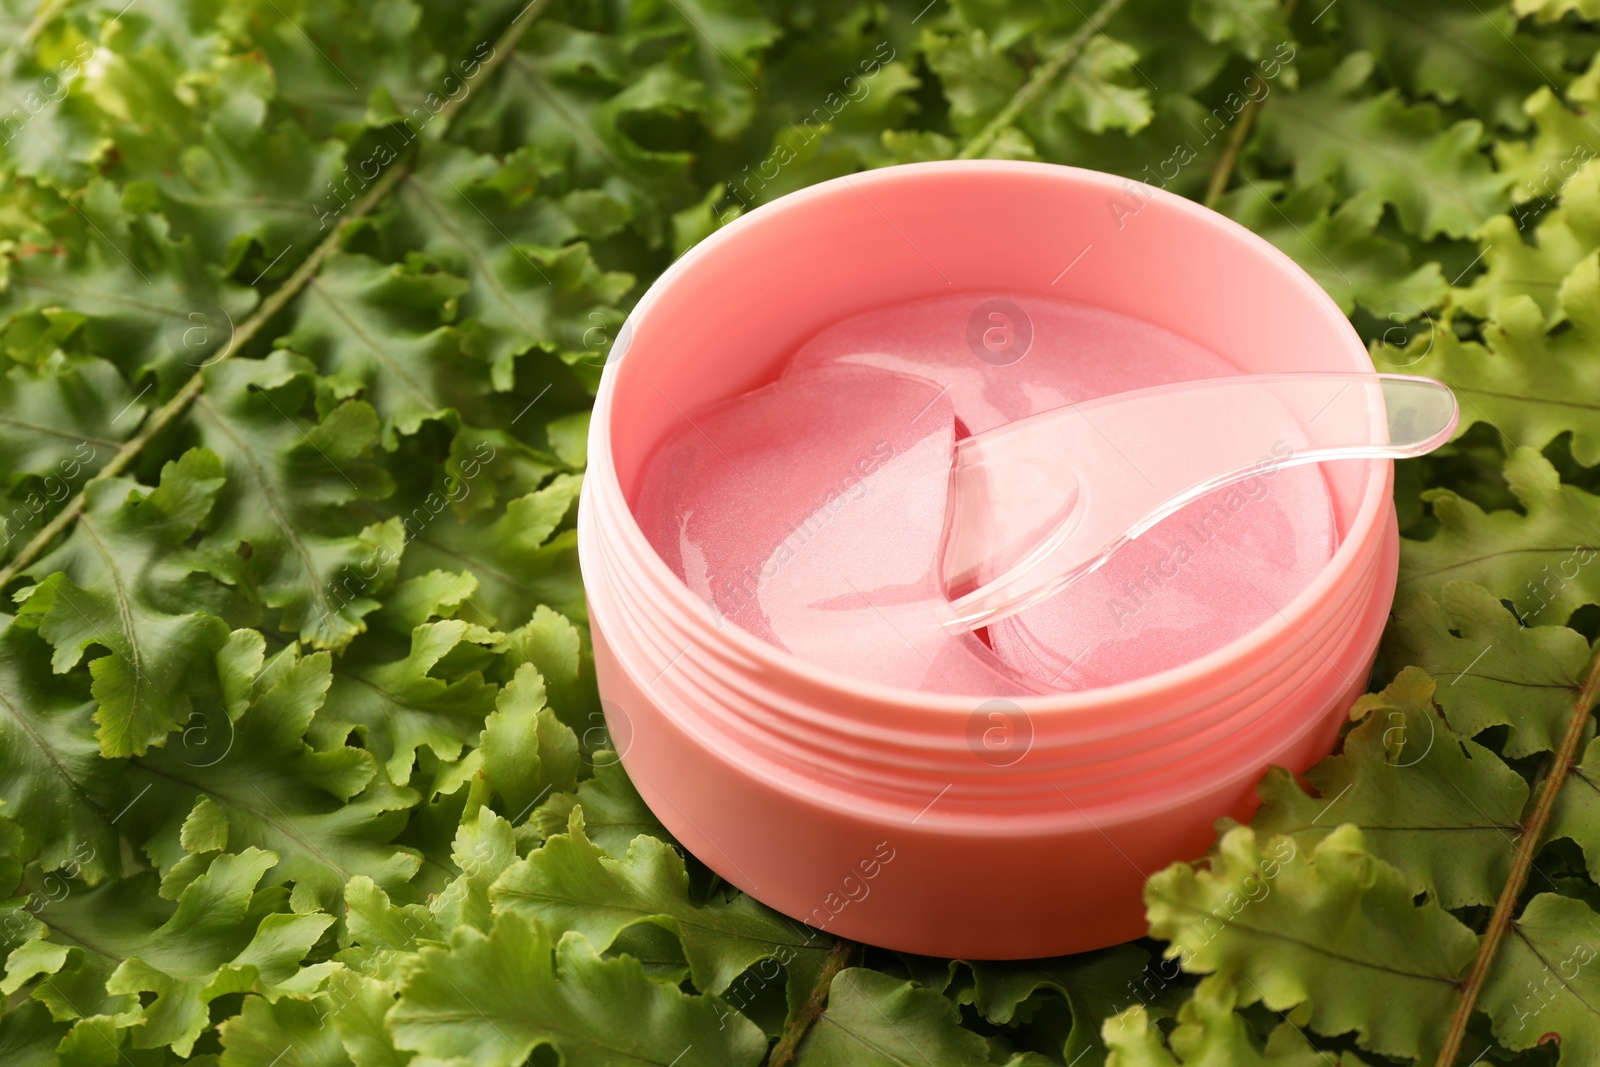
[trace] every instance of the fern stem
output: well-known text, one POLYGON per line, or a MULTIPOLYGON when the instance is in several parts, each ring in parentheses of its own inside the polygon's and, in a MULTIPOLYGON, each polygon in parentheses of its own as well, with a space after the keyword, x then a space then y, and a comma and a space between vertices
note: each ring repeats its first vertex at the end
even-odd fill
MULTIPOLYGON (((0 589, 7 584, 77 518, 84 510, 87 495, 93 485, 119 476, 138 456, 146 445, 182 413, 203 389, 203 372, 197 371, 117 452, 83 487, 24 547, 12 561, 0 570, 0 589)), ((404 165, 397 165, 386 172, 364 197, 358 201, 283 285, 268 296, 234 333, 226 353, 212 362, 220 362, 245 346, 273 315, 282 309, 314 275, 337 243, 347 225, 368 212, 374 204, 391 190, 405 171, 404 165)))
MULTIPOLYGON (((1222 153, 1212 171, 1203 203, 1207 207, 1214 208, 1227 188, 1239 156, 1250 133, 1257 113, 1268 97, 1264 94, 1258 98, 1251 98, 1244 109, 1222 153)), ((1282 8, 1286 25, 1293 17, 1298 0, 1285 0, 1282 8)), ((1259 64, 1255 74, 1265 82, 1265 76, 1259 64)))
POLYGON ((1517 901, 1527 881, 1536 851, 1551 817, 1560 790, 1572 766, 1600 692, 1600 647, 1597 647, 1574 706, 1567 730, 1553 758, 1548 775, 1542 784, 1533 808, 1524 822, 1510 875, 1498 899, 1465 982, 1435 1067, 1454 1067, 1470 1018, 1503 938, 1510 925, 1517 901))
POLYGON ((1205 207, 1214 208, 1227 188, 1244 143, 1248 137, 1263 98, 1251 100, 1247 105, 1213 169, 1203 201, 1205 207))
POLYGON ((766 1067, 786 1067, 793 1062, 801 1041, 823 1010, 834 978, 845 968, 856 944, 840 938, 834 944, 808 997, 787 1023, 783 1033, 769 1055, 766 1067))
POLYGON ((15 44, 31 48, 34 42, 43 31, 68 5, 69 0, 50 0, 40 8, 15 44))
MULTIPOLYGON (((12 581, 82 514, 92 485, 120 476, 134 461, 147 444, 187 409, 204 388, 203 370, 198 370, 180 388, 100 470, 87 480, 79 491, 0 571, 0 591, 12 581)), ((401 160, 387 170, 360 199, 356 201, 286 281, 264 299, 235 331, 224 354, 210 363, 218 363, 235 355, 312 280, 351 224, 365 216, 391 193, 409 172, 409 160, 401 160)), ((535 0, 496 40, 494 54, 482 64, 484 77, 492 73, 513 52, 520 37, 548 4, 545 0, 535 0)), ((445 132, 460 109, 475 93, 449 100, 439 111, 445 132)))
POLYGON ((1093 36, 1101 32, 1104 24, 1122 7, 1126 0, 1106 0, 1072 36, 1055 56, 1035 69, 1032 75, 998 114, 961 148, 955 158, 970 159, 980 156, 998 135, 1011 126, 1017 118, 1061 72, 1081 55, 1093 36))

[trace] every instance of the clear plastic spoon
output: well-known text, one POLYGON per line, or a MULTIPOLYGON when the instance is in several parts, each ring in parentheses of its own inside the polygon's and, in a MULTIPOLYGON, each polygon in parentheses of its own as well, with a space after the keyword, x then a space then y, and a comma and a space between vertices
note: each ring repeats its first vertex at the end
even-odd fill
POLYGON ((951 600, 940 621, 948 631, 974 630, 1036 605, 1104 564, 1120 548, 1177 510, 1220 489, 1269 477, 1283 467, 1342 459, 1405 458, 1429 453, 1449 439, 1460 413, 1450 388, 1429 378, 1355 373, 1288 373, 1193 381, 1128 392, 1054 409, 961 440, 955 449, 942 567, 951 600))

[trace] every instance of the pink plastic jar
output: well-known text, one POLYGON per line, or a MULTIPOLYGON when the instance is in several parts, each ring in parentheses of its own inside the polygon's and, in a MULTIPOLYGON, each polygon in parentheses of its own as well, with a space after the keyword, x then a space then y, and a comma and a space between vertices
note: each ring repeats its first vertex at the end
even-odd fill
POLYGON ((720 876, 781 912, 844 937, 918 954, 1016 959, 1090 950, 1142 935, 1144 879, 1170 862, 1203 854, 1222 815, 1245 820, 1257 804, 1253 788, 1268 764, 1302 771, 1331 749, 1348 704, 1362 691, 1393 596, 1398 553, 1389 462, 1344 461, 1324 466, 1341 540, 1324 572, 1268 624, 1205 658, 1128 683, 1081 692, 990 703, 868 684, 806 663, 718 619, 656 555, 627 505, 649 452, 686 415, 770 381, 799 345, 830 323, 876 307, 960 291, 999 291, 1072 300, 1140 318, 1208 347, 1246 371, 1373 371, 1363 344, 1333 301, 1291 259, 1229 220, 1189 201, 1108 175, 1044 164, 979 161, 906 165, 829 181, 783 198, 730 223, 682 257, 648 290, 616 343, 595 404, 578 530, 600 688, 613 740, 636 787, 667 828, 720 876))

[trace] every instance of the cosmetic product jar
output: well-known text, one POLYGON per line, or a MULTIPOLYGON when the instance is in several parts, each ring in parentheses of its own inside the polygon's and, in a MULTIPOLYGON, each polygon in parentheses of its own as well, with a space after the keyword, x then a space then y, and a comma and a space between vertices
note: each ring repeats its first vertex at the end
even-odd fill
POLYGON ((1144 320, 1207 347, 1247 373, 1374 370, 1365 348, 1335 302, 1286 255, 1218 213, 1148 186, 1088 170, 1025 162, 963 161, 904 165, 838 178, 781 198, 727 224, 683 256, 649 288, 614 343, 595 404, 577 529, 600 693, 612 742, 644 800, 677 839, 723 878, 778 911, 835 935, 910 953, 992 959, 1038 957, 1096 949, 1144 934, 1143 882, 1166 864, 1204 854, 1221 816, 1247 820, 1257 803, 1254 787, 1269 764, 1301 772, 1331 750, 1349 704, 1362 692, 1394 594, 1398 552, 1389 461, 1346 460, 1323 465, 1339 540, 1324 571, 1262 626, 1209 655, 1132 681, 1080 692, 990 700, 876 686, 812 665, 723 621, 658 558, 629 508, 648 455, 687 416, 773 380, 796 349, 825 326, 878 307, 962 292, 1004 292, 1080 302, 1144 320))

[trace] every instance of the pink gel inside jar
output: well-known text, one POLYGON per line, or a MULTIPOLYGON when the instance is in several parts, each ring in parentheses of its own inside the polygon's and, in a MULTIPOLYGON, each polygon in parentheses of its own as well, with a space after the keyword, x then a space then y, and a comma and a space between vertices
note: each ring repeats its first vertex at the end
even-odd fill
MULTIPOLYGON (((1000 695, 1093 688, 1150 675, 1217 650, 1274 616, 1324 568, 1337 544, 1329 489, 1318 466, 1290 467, 1217 491, 1161 521, 1095 571, 1053 598, 973 635, 926 631, 914 606, 945 594, 939 568, 953 440, 1063 405, 1156 385, 1241 373, 1222 357, 1173 333, 1131 317, 1065 301, 981 293, 910 302, 857 315, 825 329, 799 348, 777 381, 684 419, 655 449, 633 508, 654 548, 717 616, 800 657, 859 678, 934 692, 1000 695)), ((1283 447, 1299 445, 1298 427, 1284 412, 1283 447)))

